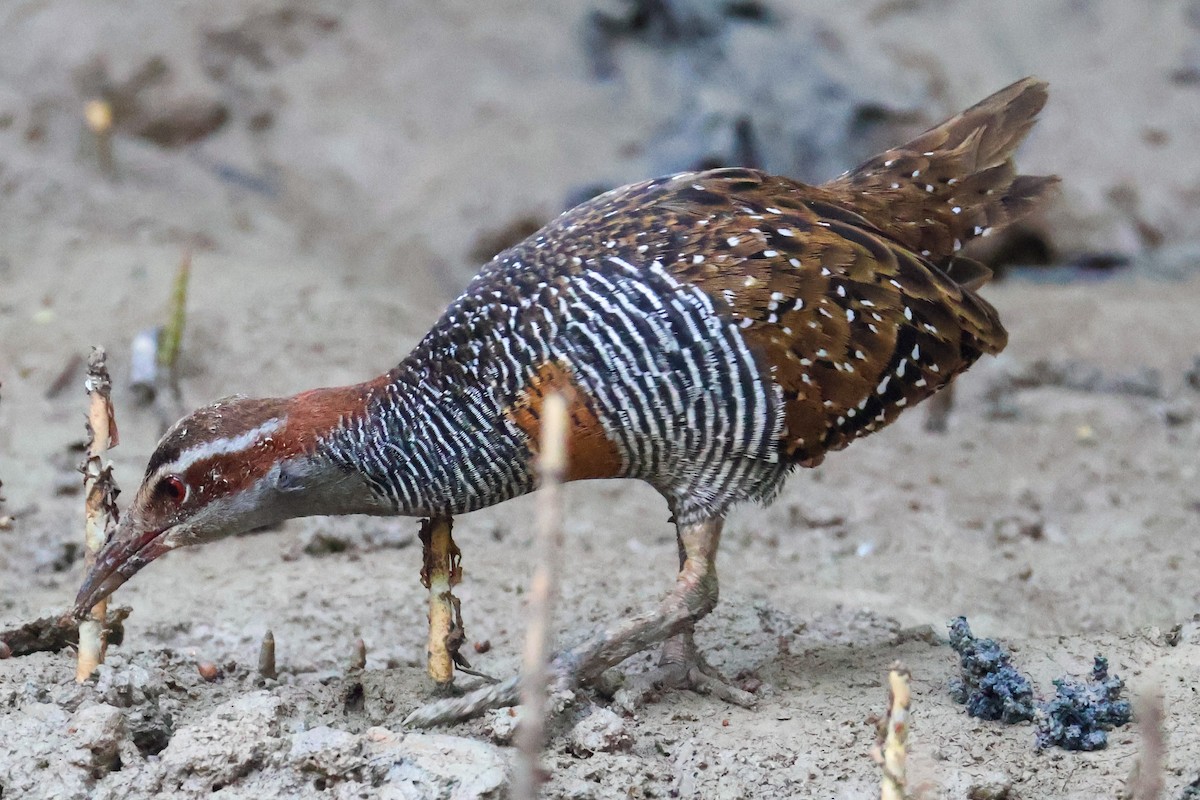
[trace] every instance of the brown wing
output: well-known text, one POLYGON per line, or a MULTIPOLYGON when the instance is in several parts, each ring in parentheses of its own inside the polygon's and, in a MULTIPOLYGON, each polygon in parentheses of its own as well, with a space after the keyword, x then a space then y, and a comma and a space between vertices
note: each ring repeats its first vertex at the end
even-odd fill
POLYGON ((703 229, 697 250, 714 255, 677 264, 678 274, 706 290, 740 326, 785 397, 787 453, 799 463, 816 464, 825 453, 891 422, 905 408, 931 395, 985 352, 994 353, 1005 347, 1007 336, 993 308, 973 292, 991 276, 986 267, 956 255, 967 242, 1028 213, 1051 192, 1057 177, 1017 175, 1012 158, 1046 100, 1046 83, 1026 77, 903 145, 880 155, 819 189, 748 170, 721 170, 678 178, 662 205, 703 229))
POLYGON ((782 390, 784 396, 786 452, 802 464, 817 464, 824 454, 889 423, 906 407, 927 397, 976 360, 982 352, 999 352, 1007 340, 994 308, 843 204, 828 191, 750 170, 730 169, 678 177, 658 205, 696 226, 687 251, 707 255, 679 260, 672 269, 680 278, 701 287, 739 325, 763 368, 782 390))
MULTIPOLYGON (((659 262, 681 279, 702 288, 722 312, 740 325, 762 368, 782 390, 785 408, 785 450, 796 463, 816 464, 825 453, 893 421, 902 409, 930 395, 984 354, 1002 350, 1007 338, 994 309, 971 290, 986 281, 987 269, 954 255, 967 240, 1024 213, 1047 194, 1055 178, 1016 175, 1011 156, 1045 100, 1045 84, 1026 78, 906 144, 819 188, 745 169, 717 170, 643 182, 606 193, 561 216, 526 242, 544 268, 525 275, 529 291, 540 291, 550 266, 561 278, 615 256, 633 264, 659 262)), ((502 258, 478 275, 467 292, 486 292, 494 281, 511 281, 502 258)))
POLYGON ((934 127, 905 144, 875 157, 823 186, 842 203, 849 203, 867 220, 891 237, 939 266, 946 266, 960 249, 971 240, 1019 219, 1048 197, 1060 179, 1053 176, 1017 175, 1012 156, 1028 133, 1047 99, 1047 83, 1029 76, 997 92, 967 110, 934 127))

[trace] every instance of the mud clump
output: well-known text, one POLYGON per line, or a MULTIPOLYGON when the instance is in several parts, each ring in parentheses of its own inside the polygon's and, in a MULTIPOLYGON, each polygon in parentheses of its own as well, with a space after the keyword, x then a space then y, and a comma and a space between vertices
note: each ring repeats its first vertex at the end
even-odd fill
POLYGON ((577 723, 568 734, 568 750, 577 756, 585 758, 597 753, 612 753, 630 750, 633 744, 633 740, 623 719, 615 713, 605 708, 595 707, 577 723))
POLYGON ((1010 724, 1034 719, 1035 711, 1032 688, 1028 679, 1012 666, 1009 655, 993 639, 978 639, 972 634, 965 617, 959 616, 950 625, 950 645, 960 657, 961 678, 951 681, 951 695, 958 702, 965 705, 970 716, 988 720, 997 720, 1010 724))
POLYGON ((1125 684, 1118 676, 1109 676, 1107 659, 1096 655, 1089 682, 1077 682, 1066 676, 1054 679, 1056 694, 1052 700, 1035 702, 1030 681, 1011 664, 1009 655, 994 640, 975 638, 964 618, 960 616, 950 625, 950 645, 959 654, 962 676, 951 681, 951 695, 956 701, 965 705, 970 716, 1012 724, 1036 719, 1036 749, 1040 751, 1052 746, 1074 751, 1092 751, 1107 747, 1107 731, 1129 723, 1132 718, 1131 703, 1120 697, 1125 684))
POLYGON ((1109 675, 1107 659, 1096 655, 1089 682, 1076 682, 1066 677, 1055 679, 1056 697, 1040 706, 1038 717, 1037 749, 1041 750, 1054 745, 1074 751, 1092 751, 1107 747, 1107 730, 1129 723, 1132 719, 1131 702, 1120 698, 1124 685, 1119 677, 1109 675))
POLYGON ((68 730, 75 745, 79 748, 76 752, 83 757, 74 759, 74 763, 87 769, 92 778, 97 779, 122 767, 120 748, 127 737, 126 723, 120 709, 107 704, 97 704, 80 710, 72 717, 68 730))

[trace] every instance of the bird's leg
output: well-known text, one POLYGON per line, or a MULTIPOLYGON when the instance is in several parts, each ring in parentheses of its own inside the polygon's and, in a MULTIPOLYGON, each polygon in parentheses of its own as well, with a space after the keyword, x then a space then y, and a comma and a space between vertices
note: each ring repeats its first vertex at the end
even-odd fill
POLYGON ((621 625, 559 655, 555 664, 567 668, 559 671, 560 679, 558 689, 569 689, 597 678, 602 672, 629 657, 671 637, 691 629, 694 621, 708 614, 717 603, 718 589, 715 561, 723 520, 718 518, 677 528, 681 565, 673 588, 655 610, 633 617, 621 625))
MULTIPOLYGON (((617 693, 614 700, 623 709, 630 712, 643 705, 647 698, 665 688, 688 688, 702 694, 711 694, 727 702, 744 707, 751 707, 756 703, 753 695, 734 686, 704 659, 694 642, 694 623, 709 612, 717 603, 718 587, 714 560, 710 560, 706 569, 711 576, 711 601, 703 611, 692 618, 684 628, 663 642, 658 667, 631 679, 617 693)), ((678 528, 677 533, 681 575, 686 567, 688 554, 683 535, 683 528, 678 528)), ((715 559, 715 546, 712 555, 715 559)))
MULTIPOLYGON (((712 686, 718 680, 704 681, 710 675, 701 667, 691 642, 692 624, 712 610, 717 601, 718 589, 715 562, 723 521, 720 517, 678 527, 678 538, 681 555, 681 566, 673 588, 654 610, 631 618, 620 625, 559 654, 553 661, 554 691, 571 691, 598 678, 604 671, 632 655, 679 634, 685 634, 682 653, 688 666, 680 683, 723 695, 712 686)), ((520 678, 512 679, 468 693, 462 697, 435 702, 417 709, 405 720, 405 724, 426 727, 469 719, 491 708, 515 704, 518 699, 520 678)))

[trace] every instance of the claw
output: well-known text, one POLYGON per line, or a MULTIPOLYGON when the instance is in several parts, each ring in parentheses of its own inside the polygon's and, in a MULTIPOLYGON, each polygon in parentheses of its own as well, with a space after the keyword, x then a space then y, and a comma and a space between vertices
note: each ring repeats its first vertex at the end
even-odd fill
POLYGON ((744 708, 754 708, 758 699, 753 694, 735 686, 701 656, 696 649, 690 633, 684 633, 664 644, 663 653, 659 666, 632 678, 614 696, 614 701, 626 714, 632 714, 646 703, 647 699, 659 693, 664 689, 689 689, 700 694, 711 695, 725 702, 744 708))

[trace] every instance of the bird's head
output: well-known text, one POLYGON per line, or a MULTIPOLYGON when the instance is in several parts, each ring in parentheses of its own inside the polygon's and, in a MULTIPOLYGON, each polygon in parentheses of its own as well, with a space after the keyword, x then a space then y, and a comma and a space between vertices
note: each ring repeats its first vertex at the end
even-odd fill
POLYGON ((366 486, 316 454, 315 440, 322 429, 336 423, 338 411, 332 406, 344 393, 327 401, 315 392, 284 399, 229 398, 197 410, 175 424, 162 438, 150 459, 137 494, 89 572, 76 598, 75 615, 81 616, 154 559, 174 549, 229 536, 296 516, 344 511, 336 506, 361 496, 366 486))

